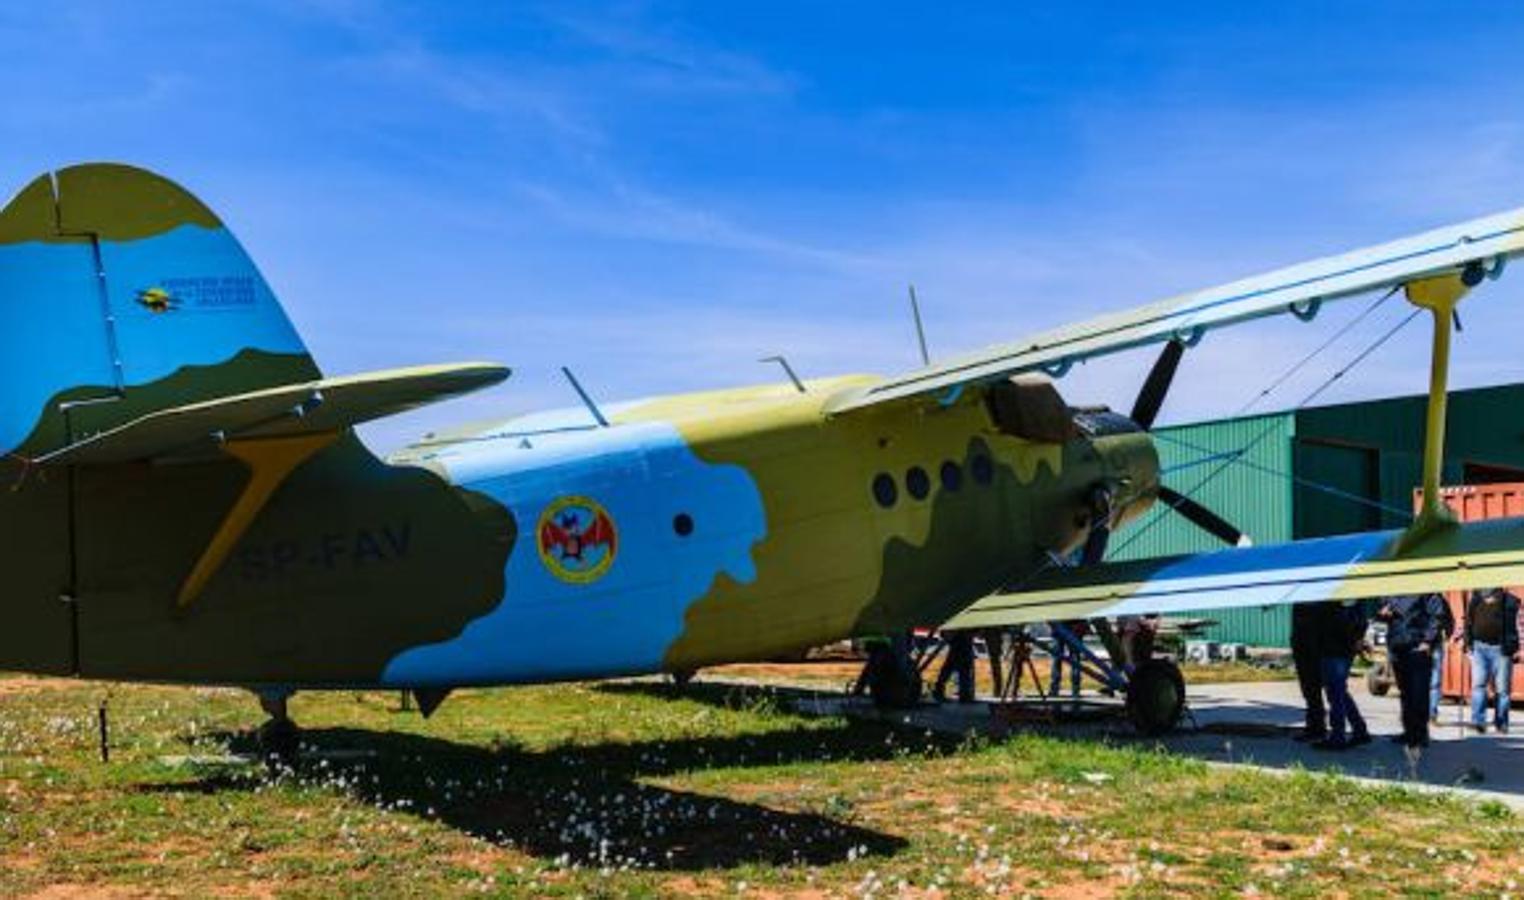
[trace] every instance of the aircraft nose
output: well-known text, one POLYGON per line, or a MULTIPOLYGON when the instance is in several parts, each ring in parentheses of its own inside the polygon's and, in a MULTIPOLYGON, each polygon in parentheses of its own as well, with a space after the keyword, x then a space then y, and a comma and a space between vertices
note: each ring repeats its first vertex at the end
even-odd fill
POLYGON ((1113 527, 1119 527, 1143 514, 1158 496, 1160 484, 1159 460, 1153 438, 1136 423, 1123 416, 1111 412, 1104 433, 1092 432, 1092 443, 1101 459, 1104 477, 1112 486, 1114 516, 1113 527))

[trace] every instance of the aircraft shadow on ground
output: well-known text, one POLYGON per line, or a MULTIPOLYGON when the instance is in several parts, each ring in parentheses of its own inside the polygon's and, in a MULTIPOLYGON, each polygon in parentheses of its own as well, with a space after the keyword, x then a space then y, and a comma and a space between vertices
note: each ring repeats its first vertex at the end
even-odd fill
MULTIPOLYGON (((917 735, 885 740, 893 729, 880 723, 849 721, 827 727, 792 726, 756 734, 568 745, 534 751, 509 743, 483 747, 407 732, 340 728, 303 731, 304 754, 289 777, 308 783, 325 784, 367 803, 437 820, 474 837, 516 847, 542 859, 601 866, 629 865, 659 870, 696 871, 756 864, 827 865, 857 857, 894 855, 908 844, 905 838, 850 823, 850 816, 823 799, 819 810, 784 811, 756 803, 648 784, 642 780, 690 772, 732 770, 799 762, 888 760, 912 746, 951 751, 959 742, 951 737, 917 735)), ((196 792, 251 791, 269 782, 263 773, 242 771, 212 773, 194 781, 143 785, 144 792, 196 792)), ((721 686, 691 686, 683 695, 731 707, 737 695, 721 686)), ((257 740, 250 731, 213 735, 236 752, 257 752, 257 740)), ((630 685, 607 689, 670 692, 670 687, 630 685)))

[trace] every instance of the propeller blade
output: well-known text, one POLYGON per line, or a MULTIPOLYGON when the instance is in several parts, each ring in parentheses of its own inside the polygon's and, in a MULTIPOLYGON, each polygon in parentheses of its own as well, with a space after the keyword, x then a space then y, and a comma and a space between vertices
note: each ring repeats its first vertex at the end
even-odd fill
POLYGON ((1087 536, 1082 552, 1080 561, 1081 565, 1087 566, 1099 563, 1103 561, 1107 548, 1111 531, 1109 524, 1102 520, 1092 526, 1087 536))
POLYGON ((1111 532, 1112 498, 1110 490, 1103 484, 1097 484, 1090 492, 1089 500, 1091 525, 1080 558, 1080 564, 1086 566, 1102 562, 1106 552, 1111 532))
POLYGON ((1172 509, 1203 530, 1230 546, 1246 546, 1250 543, 1247 535, 1217 514, 1194 500, 1168 487, 1159 486, 1159 498, 1172 509))
POLYGON ((1146 379, 1129 416, 1144 431, 1151 430, 1168 392, 1186 347, 1180 340, 1170 340, 1164 347, 1146 379))

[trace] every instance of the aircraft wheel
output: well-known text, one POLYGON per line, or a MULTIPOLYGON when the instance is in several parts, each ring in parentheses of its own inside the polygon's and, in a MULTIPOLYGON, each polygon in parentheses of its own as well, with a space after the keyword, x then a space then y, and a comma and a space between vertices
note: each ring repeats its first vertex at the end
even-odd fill
POLYGON ((903 709, 913 707, 921 701, 923 685, 919 670, 908 654, 895 652, 893 646, 881 645, 871 648, 869 662, 869 693, 877 707, 889 709, 903 709))
POLYGON ((1387 663, 1381 663, 1368 669, 1365 677, 1367 689, 1372 696, 1381 697, 1387 695, 1393 685, 1393 676, 1387 663))
POLYGON ((1131 674, 1127 691, 1127 711, 1138 731, 1148 737, 1167 733, 1175 728, 1184 712, 1185 698, 1185 684, 1180 670, 1173 662, 1163 659, 1151 659, 1146 661, 1131 674))

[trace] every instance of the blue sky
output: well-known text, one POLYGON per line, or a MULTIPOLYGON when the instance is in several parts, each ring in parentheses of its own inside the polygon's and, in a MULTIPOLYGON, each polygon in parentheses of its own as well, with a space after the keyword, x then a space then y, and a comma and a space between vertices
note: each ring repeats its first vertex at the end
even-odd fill
MULTIPOLYGON (((935 356, 1524 202, 1524 20, 1491 3, 1153 4, 1144 18, 1133 4, 691 3, 584 4, 372 2, 357 0, 83 3, 0 6, 0 162, 15 188, 39 171, 84 159, 117 159, 153 167, 189 186, 222 214, 254 255, 328 373, 454 359, 495 359, 515 367, 515 378, 490 393, 368 427, 367 439, 386 449, 436 424, 575 402, 556 369, 570 364, 595 395, 611 399, 772 379, 757 357, 784 352, 805 375, 906 369, 917 361, 904 286, 918 284, 935 356)), ((1229 413, 1357 309, 1349 304, 1310 327, 1284 322, 1215 334, 1189 356, 1164 417, 1172 421, 1229 413)), ((1484 384, 1524 378, 1517 337, 1524 278, 1516 274, 1467 302, 1457 383, 1484 384)), ((1425 334, 1414 326, 1328 398, 1415 392, 1425 387, 1425 334)), ((1143 352, 1089 364, 1060 385, 1069 400, 1127 407, 1152 356, 1143 352)), ((1402 313, 1394 303, 1268 404, 1289 405, 1402 313)))

